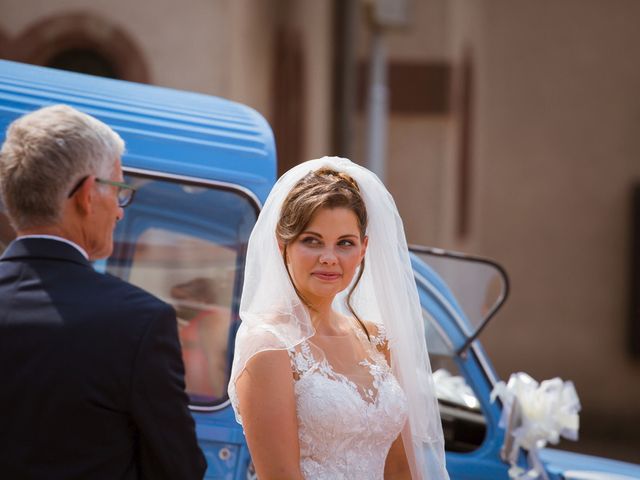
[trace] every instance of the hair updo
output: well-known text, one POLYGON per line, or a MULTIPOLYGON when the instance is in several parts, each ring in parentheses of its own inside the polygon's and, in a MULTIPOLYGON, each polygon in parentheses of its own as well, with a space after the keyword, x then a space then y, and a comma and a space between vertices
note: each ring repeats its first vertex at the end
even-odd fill
MULTIPOLYGON (((289 244, 296 240, 309 224, 317 211, 323 208, 345 208, 350 210, 355 214, 361 239, 365 237, 368 220, 366 207, 357 182, 348 174, 328 168, 321 168, 307 174, 294 185, 283 202, 276 228, 276 236, 279 244, 283 246, 282 251, 283 258, 286 268, 286 251, 289 244)), ((348 293, 346 303, 349 310, 354 316, 369 338, 369 333, 366 327, 354 310, 350 303, 351 297, 362 276, 364 269, 364 258, 358 271, 356 280, 348 293)), ((293 281, 287 266, 287 271, 297 294, 304 303, 311 308, 311 306, 298 290, 293 281)))

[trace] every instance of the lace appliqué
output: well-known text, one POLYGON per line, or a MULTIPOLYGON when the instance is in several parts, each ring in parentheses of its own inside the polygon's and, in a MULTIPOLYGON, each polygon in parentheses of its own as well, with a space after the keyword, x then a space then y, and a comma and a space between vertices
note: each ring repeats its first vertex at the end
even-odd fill
MULTIPOLYGON (((371 337, 370 343, 377 347, 383 347, 387 343, 386 330, 384 325, 378 325, 376 330, 378 330, 376 335, 371 337)), ((359 330, 358 333, 362 338, 365 335, 359 330)))
POLYGON ((367 368, 372 378, 371 388, 362 390, 346 376, 335 371, 326 359, 316 360, 308 341, 304 341, 294 349, 289 350, 293 370, 297 377, 295 385, 301 469, 306 480, 344 479, 383 479, 385 460, 392 442, 396 439, 407 418, 407 407, 405 395, 391 371, 383 355, 377 348, 387 341, 381 328, 371 342, 362 334, 367 345, 377 347, 368 349, 369 356, 361 361, 360 365, 367 368))

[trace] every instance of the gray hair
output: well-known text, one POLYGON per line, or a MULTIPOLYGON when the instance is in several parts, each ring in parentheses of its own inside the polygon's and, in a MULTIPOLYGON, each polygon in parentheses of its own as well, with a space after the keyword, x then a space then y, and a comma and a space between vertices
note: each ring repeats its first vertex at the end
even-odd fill
POLYGON ((53 225, 61 220, 63 204, 72 188, 84 177, 90 175, 106 178, 112 177, 116 159, 120 158, 124 151, 124 140, 108 126, 95 118, 66 105, 55 105, 40 109, 20 117, 9 125, 5 141, 0 152, 0 188, 5 206, 12 223, 16 229, 53 225))

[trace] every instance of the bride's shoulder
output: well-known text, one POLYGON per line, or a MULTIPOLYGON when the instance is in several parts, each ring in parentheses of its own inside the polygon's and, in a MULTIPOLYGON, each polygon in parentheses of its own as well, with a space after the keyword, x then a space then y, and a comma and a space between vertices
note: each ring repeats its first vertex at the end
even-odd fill
POLYGON ((268 379, 271 385, 275 385, 278 379, 284 379, 289 380, 291 376, 291 369, 289 356, 286 350, 264 350, 253 355, 246 363, 246 370, 249 371, 254 379, 268 379))

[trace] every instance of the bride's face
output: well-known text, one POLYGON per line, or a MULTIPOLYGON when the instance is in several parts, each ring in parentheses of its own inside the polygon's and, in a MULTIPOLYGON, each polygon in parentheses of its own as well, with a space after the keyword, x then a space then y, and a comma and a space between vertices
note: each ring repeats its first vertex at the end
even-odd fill
POLYGON ((287 262, 289 270, 296 287, 305 299, 313 303, 332 300, 335 295, 348 287, 359 265, 364 257, 367 245, 367 238, 361 239, 356 214, 348 208, 322 208, 317 211, 306 228, 287 248, 287 262))

